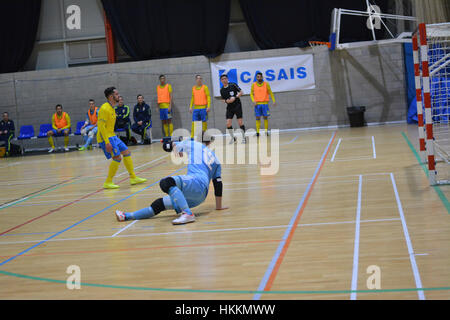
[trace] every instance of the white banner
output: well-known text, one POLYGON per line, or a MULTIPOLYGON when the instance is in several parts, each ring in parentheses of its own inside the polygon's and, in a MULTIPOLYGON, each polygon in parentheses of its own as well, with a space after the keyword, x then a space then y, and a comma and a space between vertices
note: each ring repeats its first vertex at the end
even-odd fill
POLYGON ((256 73, 260 72, 264 75, 264 80, 269 83, 273 92, 278 92, 300 90, 315 89, 315 83, 313 61, 313 54, 280 57, 227 61, 210 63, 213 87, 213 93, 215 97, 220 96, 220 90, 222 86, 220 80, 220 76, 224 73, 228 75, 229 81, 237 84, 244 92, 244 94, 250 94, 251 86, 256 80, 256 73))

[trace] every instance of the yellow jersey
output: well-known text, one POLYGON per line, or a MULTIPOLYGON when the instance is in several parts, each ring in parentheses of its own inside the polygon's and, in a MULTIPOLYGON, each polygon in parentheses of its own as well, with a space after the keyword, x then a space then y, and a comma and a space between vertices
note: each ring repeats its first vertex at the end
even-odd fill
POLYGON ((97 142, 100 143, 102 142, 109 143, 109 138, 115 136, 114 127, 115 129, 116 114, 115 109, 111 106, 109 102, 105 102, 100 108, 98 112, 98 119, 97 124, 98 128, 97 137, 97 142))

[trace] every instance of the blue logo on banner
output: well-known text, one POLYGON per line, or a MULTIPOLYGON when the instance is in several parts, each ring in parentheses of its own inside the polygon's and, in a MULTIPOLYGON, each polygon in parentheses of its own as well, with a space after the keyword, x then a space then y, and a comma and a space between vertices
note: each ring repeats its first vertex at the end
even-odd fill
POLYGON ((233 69, 227 70, 221 69, 223 70, 219 70, 219 78, 220 88, 224 87, 220 81, 220 77, 223 75, 221 74, 226 74, 228 77, 229 82, 235 83, 238 84, 237 69, 233 69))
MULTIPOLYGON (((266 81, 270 82, 274 81, 302 79, 306 78, 308 74, 305 67, 298 67, 296 68, 291 68, 287 69, 281 68, 277 70, 269 69, 261 71, 263 75, 266 81)), ((229 81, 237 84, 242 83, 248 83, 256 81, 256 74, 260 71, 256 71, 252 73, 244 70, 240 71, 238 76, 237 69, 228 69, 230 70, 220 69, 219 72, 219 78, 223 74, 227 74, 229 81)), ((223 87, 222 83, 219 81, 221 89, 223 87)))

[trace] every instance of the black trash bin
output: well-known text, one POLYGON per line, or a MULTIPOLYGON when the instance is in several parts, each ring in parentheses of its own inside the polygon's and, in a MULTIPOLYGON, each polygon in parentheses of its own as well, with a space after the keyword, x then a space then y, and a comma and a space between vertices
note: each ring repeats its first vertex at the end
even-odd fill
POLYGON ((347 111, 350 122, 350 126, 353 127, 360 127, 365 126, 364 113, 366 110, 365 106, 354 106, 352 107, 347 107, 347 111))

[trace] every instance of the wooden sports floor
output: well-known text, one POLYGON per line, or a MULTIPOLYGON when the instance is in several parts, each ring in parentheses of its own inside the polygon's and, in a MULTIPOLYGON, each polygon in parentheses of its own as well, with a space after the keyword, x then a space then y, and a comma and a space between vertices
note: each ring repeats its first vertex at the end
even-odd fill
POLYGON ((327 130, 293 131, 280 134, 279 170, 276 175, 261 175, 259 165, 224 165, 222 175, 224 182, 224 202, 230 209, 216 212, 212 187, 205 203, 194 209, 198 221, 184 226, 173 226, 174 212, 165 212, 152 219, 120 223, 114 217, 115 209, 134 210, 150 205, 156 198, 163 196, 158 183, 165 176, 186 173, 184 165, 174 165, 158 143, 130 148, 137 173, 149 180, 145 185, 130 186, 125 169, 122 164, 115 180, 122 187, 118 190, 101 190, 109 163, 100 150, 1 159, 0 214, 0 299, 450 299, 450 219, 449 208, 450 186, 429 187, 426 174, 415 153, 417 127, 403 124, 327 130), (69 290, 66 285, 68 266, 80 267, 81 289, 69 290))

